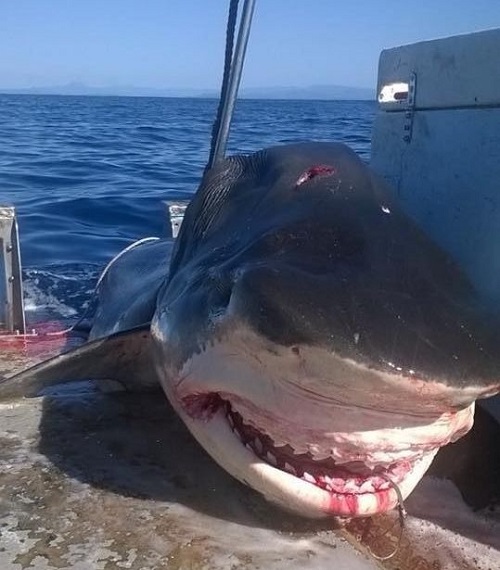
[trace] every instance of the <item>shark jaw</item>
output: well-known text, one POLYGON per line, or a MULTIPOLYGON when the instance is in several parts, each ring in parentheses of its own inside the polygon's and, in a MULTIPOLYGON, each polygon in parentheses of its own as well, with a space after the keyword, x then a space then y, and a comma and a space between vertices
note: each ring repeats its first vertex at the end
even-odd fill
MULTIPOLYGON (((363 517, 391 510, 410 494, 428 469, 439 448, 463 436, 473 425, 474 403, 453 409, 433 399, 430 406, 414 404, 415 410, 396 410, 396 397, 387 409, 380 408, 378 400, 366 396, 360 401, 358 391, 349 393, 341 383, 326 384, 323 378, 304 377, 304 366, 296 366, 293 355, 289 358, 259 350, 248 335, 235 333, 231 339, 211 344, 189 358, 175 375, 163 369, 162 384, 169 400, 195 438, 220 466, 237 479, 260 493, 271 502, 300 515, 312 518, 331 517, 363 517), (330 397, 340 386, 341 400, 330 397)), ((397 397, 407 403, 409 394, 402 389, 397 397)), ((392 376, 382 391, 396 388, 392 376)), ((319 362, 321 356, 315 353, 315 363, 319 362)))
MULTIPOLYGON (((409 495, 428 469, 440 445, 425 451, 408 450, 408 457, 393 461, 388 465, 375 465, 372 469, 359 460, 337 465, 331 460, 318 460, 316 466, 313 454, 305 459, 304 454, 296 455, 287 450, 286 461, 279 453, 280 447, 262 446, 262 438, 254 437, 250 444, 243 431, 235 426, 234 415, 228 404, 222 405, 215 411, 212 397, 209 414, 197 419, 192 416, 193 400, 188 403, 192 413, 179 412, 190 431, 206 451, 227 471, 237 479, 264 495, 269 501, 297 514, 310 518, 335 517, 363 517, 391 510, 398 505, 399 499, 396 484, 403 498, 409 495)), ((472 410, 466 410, 467 417, 472 417, 472 410)), ((467 427, 472 423, 465 419, 467 427)))

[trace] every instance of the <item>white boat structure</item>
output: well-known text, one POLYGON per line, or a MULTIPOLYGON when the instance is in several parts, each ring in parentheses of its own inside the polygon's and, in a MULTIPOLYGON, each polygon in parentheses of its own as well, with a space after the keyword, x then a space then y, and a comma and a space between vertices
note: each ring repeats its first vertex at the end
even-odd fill
MULTIPOLYGON (((108 568, 157 569, 265 568, 270 570, 301 568, 440 570, 500 568, 500 512, 471 512, 452 483, 425 478, 408 502, 409 517, 400 537, 396 513, 383 515, 373 521, 354 523, 339 531, 288 521, 226 475, 195 445, 175 416, 164 419, 166 404, 152 398, 148 405, 149 417, 145 419, 138 399, 111 401, 109 396, 85 392, 63 402, 46 398, 16 402, 0 407, 0 566, 1 570, 70 568, 80 570, 108 568), (79 470, 90 466, 95 478, 91 480, 79 470), (84 403, 93 398, 91 407, 84 403)), ((500 29, 398 47, 381 53, 378 83, 378 110, 372 139, 372 166, 388 180, 405 209, 460 264, 493 312, 497 312, 500 298, 500 29)), ((0 277, 1 327, 4 338, 23 337, 26 333, 22 303, 21 268, 14 208, 0 208, 0 277)), ((182 220, 184 203, 169 203, 173 238, 182 220)), ((475 452, 466 446, 461 453, 475 452)))
POLYGON ((377 90, 379 106, 372 138, 372 166, 387 179, 405 209, 432 238, 457 260, 484 299, 490 302, 493 310, 500 302, 500 59, 500 30, 497 29, 405 46, 383 51, 380 58, 377 90))

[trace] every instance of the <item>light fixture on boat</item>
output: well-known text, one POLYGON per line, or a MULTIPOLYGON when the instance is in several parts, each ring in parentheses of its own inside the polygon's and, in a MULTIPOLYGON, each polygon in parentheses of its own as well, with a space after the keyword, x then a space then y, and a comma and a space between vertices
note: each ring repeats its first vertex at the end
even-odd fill
POLYGON ((378 96, 378 102, 382 104, 389 103, 406 102, 408 98, 409 88, 409 84, 405 82, 397 82, 385 85, 381 89, 378 96))

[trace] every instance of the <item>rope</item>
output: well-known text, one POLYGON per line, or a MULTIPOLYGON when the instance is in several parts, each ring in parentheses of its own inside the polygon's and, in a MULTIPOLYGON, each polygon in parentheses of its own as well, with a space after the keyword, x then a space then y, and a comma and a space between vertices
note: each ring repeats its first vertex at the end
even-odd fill
POLYGON ((238 90, 241 78, 243 65, 250 31, 253 14, 256 0, 244 0, 240 22, 239 31, 234 52, 231 48, 234 38, 234 13, 237 9, 236 2, 232 0, 230 8, 230 17, 228 23, 228 40, 226 46, 226 65, 223 88, 221 94, 219 113, 214 129, 217 134, 212 142, 211 155, 206 170, 212 168, 219 160, 223 159, 228 138, 238 90), (228 62, 230 52, 233 51, 230 66, 228 62))
POLYGON ((237 18, 239 0, 230 0, 227 28, 226 31, 226 41, 223 77, 217 113, 212 129, 210 153, 206 171, 210 169, 214 163, 216 147, 222 120, 223 111, 226 104, 231 73, 233 57, 234 40, 237 18))

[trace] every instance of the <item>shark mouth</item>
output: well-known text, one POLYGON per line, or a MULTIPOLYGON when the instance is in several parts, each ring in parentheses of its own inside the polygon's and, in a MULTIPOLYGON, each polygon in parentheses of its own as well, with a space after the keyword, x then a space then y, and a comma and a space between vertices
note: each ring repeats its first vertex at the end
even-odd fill
MULTIPOLYGON (((327 516, 348 517, 368 516, 393 509, 408 496, 426 472, 439 448, 465 434, 472 426, 474 405, 448 416, 445 421, 438 422, 440 427, 426 426, 427 436, 423 438, 421 432, 413 444, 403 448, 388 436, 388 430, 380 430, 378 448, 367 452, 362 441, 357 441, 357 433, 350 436, 342 435, 343 442, 331 445, 331 453, 317 445, 309 446, 317 451, 306 451, 301 443, 295 447, 291 436, 284 442, 281 436, 278 442, 269 432, 241 413, 242 405, 238 398, 233 401, 230 394, 192 394, 182 397, 180 413, 191 432, 210 455, 233 476, 261 493, 269 500, 299 514, 315 518, 327 516)), ((371 441, 377 441, 377 433, 370 433, 371 441)), ((397 430, 404 433, 415 428, 397 430)))

